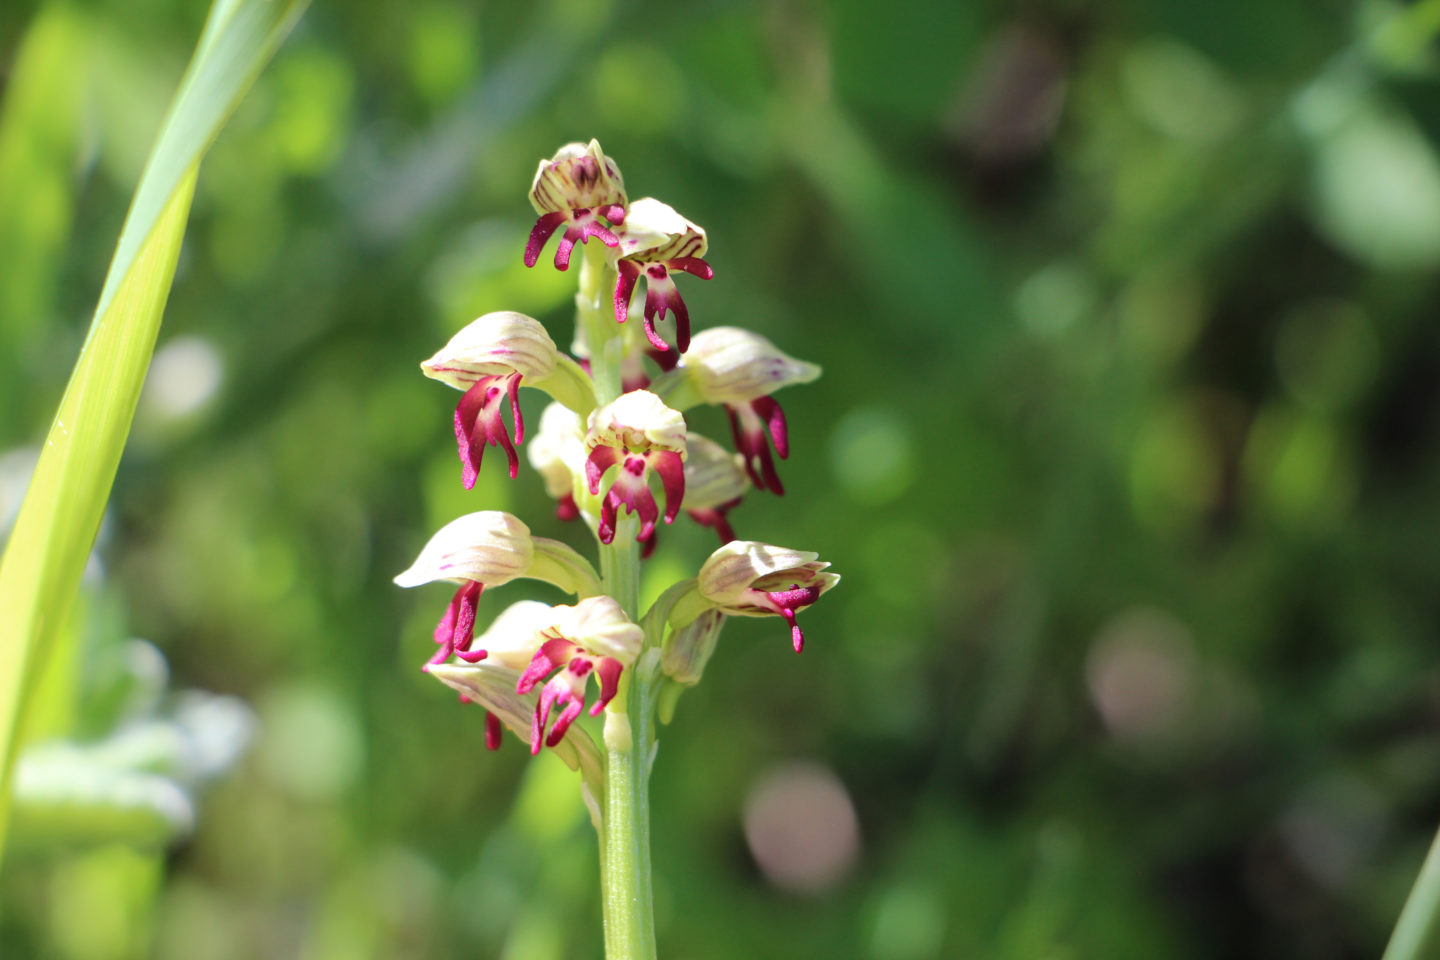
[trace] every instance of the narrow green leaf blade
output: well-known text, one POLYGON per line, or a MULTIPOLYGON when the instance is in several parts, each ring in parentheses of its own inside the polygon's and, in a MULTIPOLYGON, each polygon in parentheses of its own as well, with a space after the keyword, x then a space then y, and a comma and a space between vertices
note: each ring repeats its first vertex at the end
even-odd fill
POLYGON ((95 324, 53 424, 0 566, 0 741, 4 762, 0 814, 0 843, 10 800, 10 780, 28 684, 46 645, 52 643, 63 626, 98 528, 158 331, 180 249, 194 185, 193 171, 179 186, 105 312, 95 324))
POLYGON ((102 517, 154 347, 182 241, 200 159, 239 100, 305 6, 305 0, 216 0, 195 54, 161 130, 136 191, 81 355, 70 379, 0 565, 0 852, 3 856, 14 765, 28 690, 50 643, 64 624, 102 517))

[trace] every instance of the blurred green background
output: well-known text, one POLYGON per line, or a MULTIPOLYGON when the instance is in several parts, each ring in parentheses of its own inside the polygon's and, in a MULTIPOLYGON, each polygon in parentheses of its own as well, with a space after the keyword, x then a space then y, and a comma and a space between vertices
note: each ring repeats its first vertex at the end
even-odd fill
MULTIPOLYGON (((449 422, 455 395, 420 376, 416 364, 471 318, 496 308, 530 312, 568 343, 573 277, 522 265, 533 166, 563 142, 595 136, 621 165, 632 196, 658 195, 709 230, 715 281, 681 283, 697 327, 743 324, 827 371, 819 383, 781 394, 793 437, 784 499, 753 494, 731 515, 740 536, 820 551, 846 582, 802 618, 810 644, 795 657, 779 620, 733 620, 706 677, 662 735, 653 799, 658 926, 665 958, 1356 958, 1378 956, 1440 817, 1440 273, 1440 2, 870 2, 410 1, 315 5, 248 96, 205 163, 166 324, 76 618, 32 723, 13 844, 0 878, 0 957, 76 959, 599 958, 595 843, 569 772, 513 741, 487 755, 480 714, 420 673, 445 590, 401 591, 389 583, 435 528, 464 511, 496 507, 587 550, 583 531, 559 523, 528 465, 513 483, 491 464, 472 493, 461 490, 449 422)), ((0 531, 10 521, 83 335, 136 177, 204 18, 204 3, 7 0, 0 8, 0 531)), ((677 523, 650 562, 650 590, 693 572, 713 534, 677 523)), ((482 616, 528 594, 522 582, 482 602, 482 616)), ((697 426, 724 437, 723 417, 705 410, 697 426)))

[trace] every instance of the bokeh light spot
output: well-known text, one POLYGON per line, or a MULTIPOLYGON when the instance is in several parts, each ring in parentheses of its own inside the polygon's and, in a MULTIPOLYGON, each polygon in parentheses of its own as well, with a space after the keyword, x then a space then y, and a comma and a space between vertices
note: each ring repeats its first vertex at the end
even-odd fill
POLYGON ((1204 287, 1192 274, 1172 270, 1155 270, 1140 274, 1122 291, 1117 304, 1118 320, 1125 345, 1136 360, 1154 366, 1160 366, 1182 357, 1195 341, 1205 321, 1204 287))
POLYGON ((433 103, 443 102, 460 92, 473 78, 478 68, 480 44, 478 28, 474 14, 467 6, 449 3, 424 3, 413 5, 408 16, 408 64, 413 84, 420 95, 433 103))
POLYGON ((159 420, 180 419, 202 410, 213 398, 221 385, 224 375, 224 362, 215 346, 203 337, 182 336, 173 339, 155 352, 140 401, 144 415, 159 420))
POLYGON ((1098 296, 1093 278, 1077 264, 1063 261, 1045 267, 1033 274, 1020 285, 1016 295, 1016 309, 1026 328, 1041 339, 1057 340, 1091 314, 1096 307, 1098 296))
POLYGON ((1375 108, 1365 108, 1321 141, 1317 151, 1314 178, 1315 217, 1321 229, 1353 258, 1380 268, 1401 269, 1425 268, 1440 263, 1440 166, 1423 136, 1410 121, 1375 108))
POLYGON ((680 107, 686 103, 686 78, 673 61, 660 50, 646 44, 628 43, 613 47, 603 54, 594 72, 592 84, 595 110, 615 129, 652 133, 670 128, 675 122, 680 107))
POLYGON ((1246 482, 1265 514, 1293 529, 1325 529, 1347 514, 1358 490, 1354 461, 1333 424, 1323 419, 1298 415, 1294 410, 1264 408, 1249 436, 1244 459, 1246 482))
POLYGON ((1126 95, 1134 110, 1157 130, 1175 139, 1208 142, 1220 139, 1235 129, 1243 114, 1243 100, 1230 80, 1210 61, 1190 47, 1168 40, 1150 39, 1136 46, 1126 56, 1123 67, 1126 95))
POLYGON ((262 695, 260 707, 262 735, 256 752, 262 771, 280 788, 301 800, 323 801, 335 797, 354 782, 359 775, 363 757, 360 721, 350 704, 332 690, 315 684, 295 683, 272 687, 262 695))
POLYGON ((870 951, 875 960, 928 960, 939 957, 945 930, 945 909, 939 898, 931 888, 903 883, 886 892, 878 908, 871 936, 870 951))
POLYGON ((861 407, 848 412, 833 428, 830 449, 832 468, 841 487, 855 500, 876 505, 892 502, 904 494, 914 480, 913 443, 907 420, 893 411, 876 407, 861 407))
POLYGON ((1188 708, 1194 682, 1194 659, 1188 630, 1171 615, 1155 609, 1137 608, 1124 611, 1103 626, 1087 655, 1085 675, 1091 699, 1110 733, 1121 741, 1144 743, 1167 737, 1175 732, 1188 708))
POLYGON ((338 156, 349 134, 354 82, 350 66, 337 54, 318 48, 310 48, 284 56, 276 63, 273 81, 278 92, 273 122, 275 126, 275 142, 290 171, 300 175, 313 175, 328 169, 338 156))
POLYGON ((1130 486, 1135 515, 1143 524, 1159 532, 1174 533, 1193 528, 1219 495, 1222 481, 1221 469, 1200 405, 1194 402, 1179 402, 1152 411, 1140 429, 1131 449, 1130 486))
POLYGON ((744 831, 751 852, 762 873, 774 885, 791 893, 814 894, 833 886, 848 874, 860 851, 859 823, 847 789, 829 769, 813 762, 796 762, 769 769, 757 780, 745 802, 744 831))

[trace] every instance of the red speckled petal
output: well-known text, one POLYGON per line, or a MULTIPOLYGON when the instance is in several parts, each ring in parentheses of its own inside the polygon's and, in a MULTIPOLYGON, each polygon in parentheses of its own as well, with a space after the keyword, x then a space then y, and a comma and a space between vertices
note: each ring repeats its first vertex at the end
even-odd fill
POLYGON ((672 523, 681 508, 685 491, 684 466, 679 454, 671 451, 652 451, 647 457, 650 466, 660 477, 666 500, 665 522, 672 523))
POLYGON ((545 244, 558 227, 567 220, 567 215, 563 210, 544 214, 540 217, 532 229, 525 251, 525 263, 527 267, 534 267, 545 244))
POLYGON ((634 291, 640 272, 640 266, 633 261, 622 260, 617 264, 618 275, 613 302, 616 319, 618 323, 624 323, 628 318, 629 303, 634 291))
POLYGON ((617 463, 620 455, 618 450, 612 446, 601 445, 592 450, 586 460, 586 476, 588 488, 592 495, 598 495, 601 481, 606 471, 617 463))
POLYGON ((618 660, 608 657, 601 657, 597 663, 596 670, 600 683, 600 694, 590 711, 590 716, 598 716, 617 693, 619 680, 624 667, 618 660))

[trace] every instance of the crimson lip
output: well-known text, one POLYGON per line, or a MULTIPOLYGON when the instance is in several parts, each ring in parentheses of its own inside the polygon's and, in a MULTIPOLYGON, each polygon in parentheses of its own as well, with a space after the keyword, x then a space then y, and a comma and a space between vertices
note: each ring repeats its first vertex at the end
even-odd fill
POLYGON ((646 336, 656 350, 663 353, 669 351, 669 344, 656 332, 655 323, 665 318, 667 311, 673 313, 676 325, 676 350, 681 354, 689 349, 691 337, 689 312, 676 286, 672 273, 681 271, 708 281, 714 277, 713 269, 700 257, 680 257, 662 261, 646 261, 642 259, 622 259, 617 263, 618 277, 614 295, 616 322, 623 323, 628 319, 629 301, 642 274, 646 279, 647 289, 643 317, 646 336))
POLYGON ((518 399, 521 373, 480 377, 462 396, 454 414, 454 428, 464 485, 467 490, 474 488, 486 446, 498 446, 504 449, 508 460, 509 476, 513 479, 517 476, 519 463, 516 446, 522 442, 524 425, 518 399), (501 417, 503 400, 508 397, 514 431, 513 443, 501 417))

